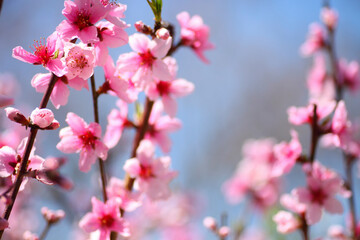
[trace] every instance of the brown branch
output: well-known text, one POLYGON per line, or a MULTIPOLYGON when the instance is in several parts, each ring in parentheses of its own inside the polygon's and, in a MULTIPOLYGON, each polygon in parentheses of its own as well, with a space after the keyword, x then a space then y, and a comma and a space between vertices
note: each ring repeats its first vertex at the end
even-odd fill
MULTIPOLYGON (((99 96, 96 91, 95 80, 94 75, 92 75, 90 79, 91 85, 92 95, 93 103, 94 117, 94 121, 97 123, 99 123, 98 101, 98 96, 99 96)), ((101 177, 102 189, 103 198, 104 202, 106 202, 108 198, 107 196, 106 189, 106 181, 107 183, 105 169, 103 160, 99 158, 98 157, 99 169, 101 177)))

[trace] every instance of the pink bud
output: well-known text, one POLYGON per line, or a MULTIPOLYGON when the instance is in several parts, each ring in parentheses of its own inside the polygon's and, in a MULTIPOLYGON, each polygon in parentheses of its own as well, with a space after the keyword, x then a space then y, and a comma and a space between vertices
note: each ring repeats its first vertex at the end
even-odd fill
POLYGON ((327 7, 326 7, 322 9, 321 14, 321 19, 326 26, 331 29, 334 29, 336 27, 338 19, 338 13, 334 10, 327 7))
POLYGON ((170 36, 170 35, 169 31, 165 28, 160 28, 160 29, 156 31, 156 37, 163 40, 167 40, 170 36))
POLYGON ((27 126, 29 125, 29 122, 23 114, 17 109, 11 107, 7 107, 6 109, 5 107, 6 114, 7 116, 10 120, 21 124, 27 126))
POLYGON ((147 34, 151 34, 152 32, 152 31, 151 27, 150 27, 146 25, 141 21, 137 21, 134 25, 137 31, 141 33, 147 34))
POLYGON ((224 238, 228 236, 230 232, 230 228, 226 226, 221 226, 218 232, 218 233, 221 238, 224 238))
POLYGON ((1 95, 0 96, 0 108, 8 106, 14 104, 14 99, 7 96, 1 95))
POLYGON ((203 221, 203 225, 207 228, 214 231, 216 230, 217 226, 216 220, 212 217, 205 217, 203 221))
POLYGON ((43 207, 41 210, 41 212, 44 218, 47 222, 52 224, 57 222, 65 217, 65 212, 62 210, 53 211, 48 209, 47 207, 43 207))
POLYGON ((39 240, 39 237, 35 234, 29 231, 25 231, 23 234, 23 239, 26 240, 39 240))
POLYGON ((36 108, 31 114, 30 118, 31 118, 32 123, 40 127, 41 128, 45 128, 49 127, 54 120, 54 115, 51 110, 43 108, 43 109, 36 108))

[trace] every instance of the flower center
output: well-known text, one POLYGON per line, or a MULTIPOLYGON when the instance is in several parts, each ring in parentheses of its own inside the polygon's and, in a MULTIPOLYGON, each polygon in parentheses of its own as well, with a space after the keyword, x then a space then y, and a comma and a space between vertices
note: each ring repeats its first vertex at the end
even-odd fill
POLYGON ((78 137, 82 140, 84 146, 91 146, 94 150, 95 148, 95 142, 98 138, 95 136, 94 136, 92 132, 88 131, 86 133, 78 137))
POLYGON ((318 203, 319 205, 323 205, 325 201, 328 197, 326 193, 321 189, 317 189, 315 190, 311 190, 312 200, 312 202, 318 203))
POLYGON ((155 176, 152 171, 152 167, 150 166, 140 165, 140 174, 139 174, 141 178, 147 179, 152 177, 156 177, 155 176))
POLYGON ((90 21, 90 17, 88 13, 82 10, 78 12, 76 21, 73 23, 78 26, 79 30, 81 30, 92 25, 92 23, 90 21))
POLYGON ((45 41, 43 38, 42 41, 34 41, 33 47, 30 48, 34 51, 34 55, 38 57, 39 60, 40 61, 34 64, 40 64, 45 65, 49 62, 48 61, 54 56, 48 52, 48 49, 45 43, 45 41))
POLYGON ((167 81, 159 81, 157 85, 157 90, 159 91, 160 95, 165 95, 169 94, 169 91, 171 83, 167 81))
POLYGON ((76 52, 70 51, 68 56, 67 59, 67 66, 74 69, 74 68, 78 68, 79 70, 79 71, 83 69, 88 66, 89 66, 88 63, 87 59, 82 53, 78 52, 76 52))
POLYGON ((139 53, 139 54, 142 59, 141 65, 144 65, 148 67, 151 67, 153 63, 156 58, 154 57, 153 56, 149 49, 147 52, 143 53, 139 53))
POLYGON ((104 227, 110 228, 113 224, 114 222, 114 218, 110 215, 107 215, 103 216, 101 219, 100 217, 101 225, 104 227))

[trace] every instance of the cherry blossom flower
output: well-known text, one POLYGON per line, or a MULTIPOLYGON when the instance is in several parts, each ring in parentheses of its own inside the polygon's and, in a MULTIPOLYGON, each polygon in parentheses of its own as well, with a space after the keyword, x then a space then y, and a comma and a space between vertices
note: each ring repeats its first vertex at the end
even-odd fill
POLYGON ((204 24, 202 19, 200 16, 196 15, 190 18, 189 12, 182 12, 177 15, 177 19, 181 27, 181 38, 182 44, 186 45, 191 47, 197 55, 203 62, 207 63, 209 62, 205 57, 203 53, 204 51, 209 50, 214 48, 214 45, 208 40, 209 36, 210 30, 208 26, 204 24))
POLYGON ((83 230, 89 233, 94 231, 99 230, 100 232, 99 240, 108 240, 112 231, 119 233, 122 237, 129 237, 130 235, 128 224, 125 220, 121 218, 120 213, 119 202, 115 199, 109 199, 105 204, 94 197, 91 199, 92 205, 92 212, 87 214, 80 220, 79 225, 83 230))
POLYGON ((141 202, 139 199, 140 195, 137 193, 128 191, 125 186, 124 182, 118 178, 112 177, 109 182, 107 189, 108 197, 111 198, 118 198, 120 204, 120 208, 126 211, 127 212, 133 211, 140 206, 141 206, 141 202))
POLYGON ((293 232, 300 228, 301 224, 300 220, 293 215, 292 213, 285 211, 280 211, 275 215, 273 216, 273 220, 277 225, 277 231, 280 233, 285 234, 293 232))
POLYGON ((78 81, 81 79, 86 82, 88 78, 90 78, 94 71, 93 70, 95 66, 95 60, 94 51, 93 47, 89 47, 82 43, 79 44, 67 43, 64 48, 65 55, 64 59, 65 65, 69 68, 66 76, 70 82, 73 78, 81 78, 78 81))
POLYGON ((175 117, 177 109, 177 104, 174 97, 182 97, 187 95, 191 93, 194 89, 194 84, 183 79, 176 79, 177 64, 175 58, 168 57, 163 60, 168 65, 171 75, 173 76, 173 80, 171 81, 156 80, 148 84, 145 90, 146 94, 150 99, 154 101, 161 97, 165 112, 171 117, 175 117))
POLYGON ((203 220, 203 225, 207 228, 213 231, 215 231, 217 228, 217 224, 216 220, 212 217, 205 217, 203 220))
POLYGON ((163 40, 156 38, 152 40, 142 34, 136 33, 129 37, 129 43, 130 47, 135 51, 133 52, 120 55, 117 61, 117 71, 119 75, 124 72, 133 72, 132 81, 138 86, 142 88, 151 81, 155 78, 161 79, 165 81, 172 80, 172 78, 168 69, 167 65, 163 62, 162 58, 164 58, 168 52, 171 46, 172 39, 170 36, 167 40, 163 40))
POLYGON ((225 182, 222 188, 227 200, 232 204, 238 204, 247 194, 252 199, 252 203, 261 210, 266 209, 276 203, 278 197, 279 187, 279 182, 272 174, 272 170, 275 159, 273 150, 274 148, 274 143, 272 139, 263 139, 259 140, 251 140, 245 143, 243 147, 243 152, 244 158, 240 161, 234 174, 230 179, 225 182))
POLYGON ((61 209, 56 211, 50 210, 46 207, 42 207, 41 210, 41 212, 44 218, 48 223, 52 224, 56 223, 65 217, 65 212, 62 210, 61 209))
POLYGON ((309 32, 307 38, 307 39, 303 45, 302 45, 300 50, 302 55, 307 56, 309 56, 313 54, 325 46, 325 34, 324 30, 320 25, 316 23, 312 23, 309 28, 309 32))
POLYGON ((163 111, 163 106, 161 102, 157 101, 154 104, 149 120, 149 131, 146 133, 145 138, 151 140, 154 144, 156 143, 159 145, 163 152, 168 153, 171 149, 171 141, 167 134, 179 130, 181 127, 181 121, 176 118, 172 118, 167 115, 163 116, 161 115, 163 111))
POLYGON ((56 147, 61 151, 65 153, 69 153, 80 152, 79 169, 84 172, 88 172, 91 168, 91 165, 95 163, 97 157, 101 158, 102 160, 106 160, 107 156, 108 149, 104 143, 100 140, 101 136, 101 128, 99 124, 94 122, 88 124, 81 118, 74 113, 71 112, 67 114, 66 122, 70 125, 60 130, 59 137, 60 135, 61 140, 56 147))
POLYGON ((314 56, 314 60, 312 68, 309 73, 307 77, 307 86, 309 90, 311 95, 315 95, 317 96, 321 94, 323 89, 324 83, 326 79, 327 75, 326 68, 326 63, 325 58, 323 54, 317 54, 314 56))
POLYGON ((286 173, 290 172, 290 171, 295 164, 297 159, 300 157, 302 151, 302 147, 299 141, 297 132, 293 129, 291 132, 292 139, 289 143, 283 142, 280 143, 274 146, 274 152, 276 159, 274 163, 272 173, 274 177, 280 176, 286 173))
POLYGON ((296 196, 300 203, 306 204, 306 211, 305 215, 307 223, 311 225, 317 223, 321 218, 323 208, 328 212, 334 214, 340 214, 343 212, 343 208, 341 204, 335 197, 336 194, 340 194, 345 197, 349 197, 349 193, 345 191, 343 186, 344 182, 336 173, 331 170, 326 168, 316 161, 308 172, 310 172, 307 178, 307 187, 299 188, 295 189, 293 193, 296 196))
POLYGON ((108 148, 112 148, 116 146, 120 139, 124 128, 126 127, 128 122, 127 118, 128 112, 128 107, 126 103, 120 100, 118 100, 116 104, 120 110, 114 109, 112 110, 108 116, 108 123, 106 131, 104 138, 104 142, 108 148))
POLYGON ((65 0, 64 5, 65 7, 62 12, 67 19, 61 22, 56 29, 64 40, 67 41, 77 37, 84 43, 93 43, 98 41, 97 28, 94 24, 105 17, 108 11, 106 7, 98 0, 75 0, 74 2, 70 0, 65 0))
POLYGON ((25 126, 27 126, 29 125, 29 121, 18 109, 10 107, 6 107, 8 108, 5 108, 6 115, 9 119, 10 120, 25 126))
POLYGON ((144 193, 152 200, 166 199, 172 194, 168 185, 172 179, 176 177, 177 173, 174 171, 169 170, 170 165, 171 161, 170 157, 166 156, 167 157, 154 158, 155 151, 155 147, 150 141, 146 140, 142 140, 137 150, 136 154, 136 158, 129 159, 125 162, 124 169, 132 178, 136 178, 136 181, 139 187, 140 192, 144 193))
POLYGON ((20 46, 14 48, 12 56, 17 59, 21 61, 30 63, 36 65, 42 65, 48 70, 52 72, 59 77, 63 76, 66 72, 66 68, 63 64, 60 58, 62 55, 62 49, 60 48, 61 44, 59 43, 60 39, 58 38, 58 34, 59 33, 55 32, 49 36, 46 41, 46 44, 43 42, 36 41, 34 45, 33 44, 33 49, 34 53, 32 54, 25 50, 20 46))

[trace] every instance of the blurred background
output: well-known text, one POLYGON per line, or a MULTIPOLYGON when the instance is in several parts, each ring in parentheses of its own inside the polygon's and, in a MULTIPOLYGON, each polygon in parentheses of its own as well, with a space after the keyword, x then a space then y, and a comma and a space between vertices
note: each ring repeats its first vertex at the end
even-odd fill
MULTIPOLYGON (((178 33, 179 27, 175 15, 182 11, 187 11, 192 15, 198 14, 211 29, 210 41, 216 45, 215 49, 204 53, 210 61, 209 66, 200 61, 190 49, 181 49, 175 54, 179 67, 178 76, 193 82, 196 88, 193 94, 179 100, 178 118, 183 122, 183 129, 171 135, 173 146, 170 154, 173 162, 171 167, 180 173, 172 185, 174 189, 187 190, 197 195, 201 204, 193 206, 200 208, 194 220, 203 239, 217 239, 201 226, 202 218, 209 215, 219 219, 222 213, 227 213, 229 224, 238 219, 242 211, 243 205, 233 206, 227 203, 221 189, 222 184, 232 175, 237 164, 241 158, 241 147, 246 139, 270 137, 279 141, 290 140, 289 131, 291 127, 287 120, 286 110, 290 106, 305 106, 307 102, 306 76, 312 63, 311 59, 303 59, 299 53, 299 47, 304 42, 310 23, 318 21, 322 0, 289 1, 285 0, 226 0, 222 1, 202 0, 164 1, 163 18, 174 24, 178 33)), ((4 0, 0 21, 0 73, 12 73, 18 81, 20 89, 16 97, 15 106, 29 112, 39 104, 42 94, 36 92, 31 86, 30 81, 36 73, 46 71, 41 67, 23 63, 11 57, 12 49, 17 46, 23 46, 27 51, 34 41, 51 34, 64 18, 61 12, 63 8, 63 1, 32 0, 4 0)), ((34 203, 37 209, 44 205, 54 209, 63 208, 68 204, 77 204, 86 210, 91 196, 94 192, 89 192, 90 185, 97 186, 97 166, 88 174, 80 172, 77 167, 78 154, 67 155, 69 162, 62 172, 67 176, 71 177, 75 184, 74 190, 69 193, 57 188, 34 183, 38 199, 34 203), (67 196, 75 197, 77 202, 68 202, 67 196)), ((336 50, 339 56, 351 60, 360 60, 360 2, 356 0, 335 0, 330 3, 339 12, 339 23, 336 35, 336 50)), ((87 90, 77 91, 71 90, 69 104, 54 111, 56 118, 62 126, 68 126, 64 121, 67 112, 75 112, 89 122, 93 120, 92 108, 89 104, 91 97, 87 90)), ((128 6, 125 21, 133 25, 138 19, 149 25, 153 24, 152 13, 145 0, 124 0, 120 2, 128 6)), ((115 151, 111 151, 113 167, 108 169, 109 175, 124 176, 121 166, 130 154, 133 132, 127 131, 115 151)), ((64 156, 55 147, 59 140, 57 130, 50 133, 41 132, 36 143, 37 153, 42 156, 64 156)), ((344 217, 325 215, 322 222, 312 227, 312 238, 324 236, 330 223, 344 224, 344 217)), ((319 151, 318 158, 326 165, 337 169, 343 174, 342 163, 339 152, 319 151)), ((62 222, 49 233, 48 239, 74 239, 68 229, 72 224, 70 220, 62 222)), ((115 105, 115 98, 108 96, 100 98, 101 125, 105 128, 107 115, 115 105)), ((359 96, 346 93, 346 97, 350 118, 355 118, 360 115, 359 96)), ((288 192, 292 187, 304 185, 303 174, 296 175, 296 169, 282 186, 288 192)), ((265 229, 267 225, 257 213, 250 212, 247 218, 250 226, 265 229)), ((305 150, 308 151, 309 139, 309 130, 306 126, 297 128, 305 150)), ((117 59, 119 54, 131 51, 128 46, 110 50, 113 59, 117 59)), ((97 86, 103 82, 103 71, 98 69, 96 73, 97 86)), ((287 239, 299 239, 299 233, 294 233, 287 239)), ((69 219, 81 217, 69 212, 69 219)), ((133 26, 126 30, 130 34, 135 32, 133 26)), ((38 229, 42 229, 44 223, 39 219, 38 229)), ((100 197, 100 191, 95 191, 100 197)))

